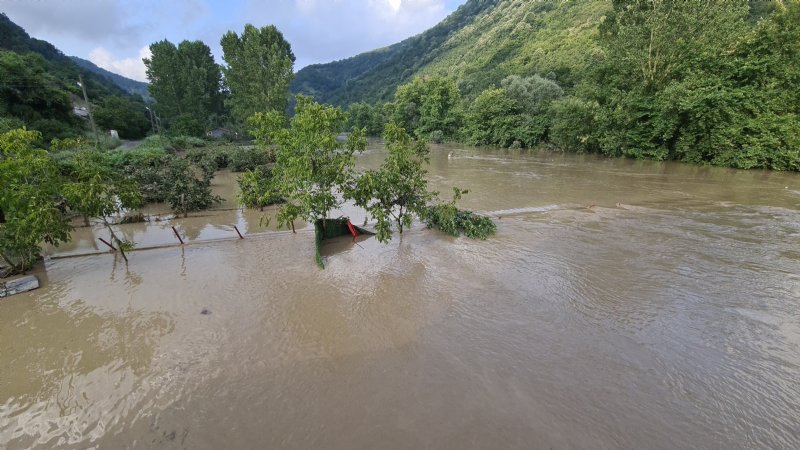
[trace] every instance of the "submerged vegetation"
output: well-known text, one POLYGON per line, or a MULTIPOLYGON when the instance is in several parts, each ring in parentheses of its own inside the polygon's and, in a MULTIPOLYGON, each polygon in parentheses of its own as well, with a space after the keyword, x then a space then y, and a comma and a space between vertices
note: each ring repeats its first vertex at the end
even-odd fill
POLYGON ((41 136, 38 132, 19 129, 0 134, 0 256, 19 273, 29 269, 39 256, 42 243, 57 245, 69 240, 74 218, 82 218, 86 226, 94 219, 111 234, 111 244, 123 252, 134 244, 118 234, 112 225, 123 220, 126 213, 147 203, 166 202, 176 214, 185 215, 189 212, 208 208, 220 199, 211 193, 210 179, 213 175, 183 156, 174 153, 175 144, 170 139, 154 136, 138 148, 131 150, 98 150, 87 141, 79 139, 53 140, 50 152, 35 147, 41 136))
POLYGON ((388 155, 378 170, 367 171, 354 179, 346 195, 353 200, 356 205, 364 208, 371 217, 376 220, 377 239, 382 242, 390 241, 394 225, 402 235, 404 229, 412 224, 413 218, 423 215, 427 202, 433 199, 435 195, 427 190, 426 171, 422 165, 429 163, 429 148, 423 140, 413 140, 403 128, 391 122, 386 127, 384 137, 388 155))
POLYGON ((488 217, 476 214, 474 212, 457 209, 456 202, 461 199, 462 195, 466 194, 470 191, 454 187, 454 197, 450 202, 446 202, 426 207, 422 213, 421 218, 429 228, 436 228, 443 232, 452 236, 457 237, 463 234, 469 238, 485 240, 496 231, 496 225, 492 219, 488 217))
POLYGON ((145 62, 152 104, 89 77, 76 88, 73 78, 83 76, 75 64, 49 44, 32 39, 2 15, 0 29, 7 31, 0 49, 0 254, 20 272, 30 268, 44 242, 56 245, 69 239, 73 218, 95 219, 107 229, 121 251, 133 245, 114 233, 113 222, 145 203, 164 202, 178 215, 209 208, 220 199, 212 195, 211 180, 221 168, 239 173, 240 205, 261 209, 276 203, 279 226, 324 220, 347 200, 364 209, 376 223, 377 239, 384 243, 419 219, 449 235, 484 239, 496 230, 491 218, 458 209, 456 203, 467 190, 455 189, 452 201, 442 202, 427 187, 428 142, 450 141, 512 148, 549 148, 640 159, 671 160, 745 168, 800 171, 800 0, 770 1, 724 0, 592 0, 527 2, 470 0, 439 26, 384 51, 337 62, 324 77, 319 65, 302 70, 295 84, 329 101, 350 106, 331 106, 304 95, 289 96, 295 56, 278 28, 246 26, 241 34, 230 31, 221 38, 225 66, 216 64, 207 43, 155 41, 145 62), (366 135, 383 136, 388 155, 377 170, 355 171, 355 155, 366 148, 366 135), (121 138, 145 138, 135 149, 113 149, 121 142, 112 134, 89 133, 88 123, 76 116, 79 106, 93 109, 97 126, 116 129, 121 138), (81 106, 80 102, 85 87, 92 101, 81 106), (240 142, 247 131, 254 141, 240 142))

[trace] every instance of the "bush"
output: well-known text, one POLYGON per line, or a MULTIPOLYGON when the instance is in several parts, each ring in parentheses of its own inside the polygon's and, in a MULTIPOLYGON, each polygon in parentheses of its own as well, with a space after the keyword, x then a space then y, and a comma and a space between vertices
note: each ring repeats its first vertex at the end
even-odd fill
POLYGON ((563 99, 554 101, 550 106, 550 112, 553 121, 550 131, 550 141, 565 150, 581 152, 590 152, 598 150, 597 140, 594 135, 596 126, 595 119, 598 108, 597 103, 583 100, 575 97, 568 97, 563 99))
POLYGON ((153 135, 146 137, 142 144, 137 147, 137 149, 160 150, 170 153, 174 151, 174 147, 169 139, 163 136, 159 135, 153 135))
POLYGON ((243 172, 247 170, 254 170, 260 166, 266 165, 273 161, 271 154, 264 150, 256 148, 249 148, 241 147, 239 148, 231 149, 228 153, 229 168, 234 172, 243 172))
POLYGON ((210 208, 215 202, 222 201, 219 197, 212 194, 209 177, 197 177, 188 160, 176 158, 171 158, 170 163, 164 172, 165 194, 165 200, 176 213, 186 216, 188 212, 206 209, 210 208))
POLYGON ((167 181, 165 175, 165 168, 170 166, 175 158, 167 154, 163 148, 141 147, 132 150, 114 151, 107 154, 108 163, 120 172, 136 181, 145 203, 162 202, 166 200, 167 181))
POLYGON ((187 150, 185 158, 194 163, 199 163, 205 158, 207 153, 207 149, 203 148, 194 148, 187 150))
POLYGON ((272 169, 263 166, 255 170, 247 170, 238 177, 238 181, 240 188, 240 192, 238 196, 239 203, 245 207, 262 209, 266 206, 281 202, 279 194, 272 180, 272 169))
POLYGON ((206 147, 206 141, 198 137, 181 135, 180 136, 176 136, 169 138, 173 146, 180 149, 186 149, 202 147, 206 147))
POLYGON ((496 229, 496 225, 492 219, 488 217, 479 215, 469 211, 461 210, 456 207, 456 201, 469 191, 454 188, 454 199, 450 202, 437 204, 426 208, 421 218, 426 224, 428 228, 436 227, 441 231, 452 236, 459 236, 463 234, 469 238, 485 240, 489 236, 495 233, 496 229))
POLYGON ((216 149, 211 149, 207 152, 203 161, 206 161, 212 164, 217 169, 224 169, 229 167, 230 163, 230 153, 227 149, 219 148, 214 148, 216 149))

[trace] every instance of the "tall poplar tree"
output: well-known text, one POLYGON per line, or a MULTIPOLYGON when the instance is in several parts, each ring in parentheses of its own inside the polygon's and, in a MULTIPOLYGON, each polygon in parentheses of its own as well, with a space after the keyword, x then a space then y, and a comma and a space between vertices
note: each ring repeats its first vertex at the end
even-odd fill
POLYGON ((225 101, 235 119, 241 123, 256 112, 264 112, 275 111, 283 113, 288 105, 288 86, 293 77, 293 66, 295 58, 290 45, 276 27, 271 25, 260 29, 248 23, 241 36, 232 31, 227 32, 220 41, 227 67, 223 67, 225 81, 230 90, 230 95, 225 101))
POLYGON ((178 123, 192 123, 193 128, 205 128, 210 115, 221 112, 222 104, 220 91, 222 82, 220 68, 214 60, 209 47, 201 41, 183 41, 177 46, 166 40, 153 43, 150 47, 152 57, 144 59, 149 83, 149 92, 156 102, 159 114, 174 125, 178 123))

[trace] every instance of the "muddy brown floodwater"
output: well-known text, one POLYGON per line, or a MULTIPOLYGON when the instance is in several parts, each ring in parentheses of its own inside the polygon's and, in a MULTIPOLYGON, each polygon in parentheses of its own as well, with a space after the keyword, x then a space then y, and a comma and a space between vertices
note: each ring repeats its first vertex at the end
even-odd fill
MULTIPOLYGON (((0 301, 0 448, 188 448, 354 448, 757 449, 798 449, 800 440, 800 175, 575 156, 438 146, 433 149, 430 185, 446 193, 453 185, 471 188, 462 205, 497 216, 498 234, 486 241, 451 238, 418 225, 384 247, 373 240, 335 242, 326 248, 327 270, 315 267, 312 234, 306 225, 293 234, 258 225, 264 213, 235 210, 233 174, 219 174, 216 188, 227 200, 218 210, 181 219, 122 226, 122 231, 143 247, 174 243, 173 224, 191 244, 133 252, 127 267, 111 254, 49 259, 37 273, 45 287, 0 301), (248 234, 245 240, 234 239, 234 224, 248 234)), ((77 229, 73 244, 47 251, 54 256, 97 252, 91 229, 77 229)), ((376 146, 358 159, 361 166, 374 167, 384 155, 376 146)), ((345 208, 357 224, 363 221, 363 212, 345 208)))

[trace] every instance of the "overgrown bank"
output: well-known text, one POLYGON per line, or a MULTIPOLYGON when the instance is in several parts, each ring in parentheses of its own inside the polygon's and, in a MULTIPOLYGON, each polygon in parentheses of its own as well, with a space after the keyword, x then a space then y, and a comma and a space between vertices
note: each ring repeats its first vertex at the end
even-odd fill
MULTIPOLYGON (((507 147, 533 147, 548 143, 566 151, 599 153, 607 156, 680 161, 748 169, 800 170, 800 64, 800 1, 750 2, 745 0, 673 1, 616 0, 603 19, 593 43, 595 63, 586 67, 583 57, 574 59, 573 69, 563 73, 527 73, 524 69, 477 93, 466 89, 461 78, 432 74, 421 76, 398 88, 392 102, 375 104, 359 102, 349 105, 352 126, 363 127, 375 135, 390 120, 431 141, 450 140, 471 144, 507 147)), ((562 4, 551 8, 571 8, 562 4)))

